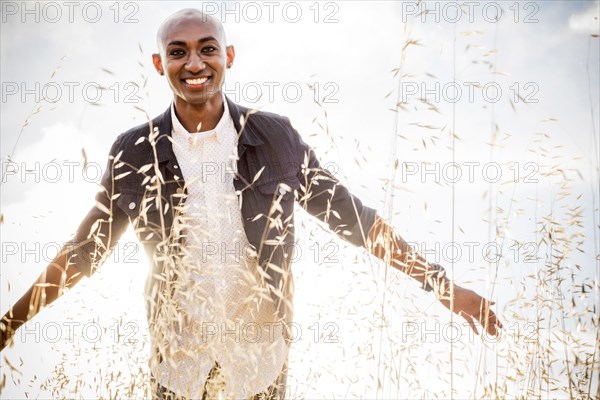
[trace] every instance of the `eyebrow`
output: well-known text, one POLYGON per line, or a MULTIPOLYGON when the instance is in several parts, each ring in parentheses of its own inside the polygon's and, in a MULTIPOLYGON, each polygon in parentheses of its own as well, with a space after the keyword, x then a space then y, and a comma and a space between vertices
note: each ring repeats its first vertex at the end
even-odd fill
MULTIPOLYGON (((211 36, 206 36, 208 37, 203 37, 199 39, 198 40, 199 43, 204 43, 210 41, 218 41, 215 37, 211 36)), ((186 44, 186 42, 179 40, 175 40, 170 42, 167 44, 167 47, 172 45, 185 46, 186 44)))

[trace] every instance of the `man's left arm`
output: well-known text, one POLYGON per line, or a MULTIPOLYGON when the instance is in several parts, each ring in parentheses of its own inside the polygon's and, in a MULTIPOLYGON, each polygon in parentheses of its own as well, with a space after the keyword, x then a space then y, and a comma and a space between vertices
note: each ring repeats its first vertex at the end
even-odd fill
POLYGON ((478 332, 474 322, 479 322, 490 335, 497 335, 497 329, 503 326, 489 306, 495 304, 471 290, 463 288, 448 279, 443 268, 436 264, 429 264, 408 245, 391 227, 387 222, 377 215, 376 211, 364 205, 341 184, 330 171, 322 168, 313 150, 296 133, 298 140, 299 148, 303 156, 303 167, 299 177, 301 184, 299 203, 311 214, 327 224, 338 235, 356 246, 363 246, 377 257, 420 282, 424 290, 434 292, 441 303, 450 310, 463 317, 477 334, 478 332))
POLYGON ((446 272, 440 265, 429 263, 417 253, 411 247, 401 236, 394 232, 393 228, 382 218, 378 217, 369 232, 369 242, 367 246, 370 252, 388 264, 405 273, 421 283, 423 289, 427 291, 433 291, 440 302, 447 308, 465 319, 476 334, 479 333, 475 325, 475 321, 479 322, 490 335, 495 335, 502 326, 495 313, 489 308, 495 303, 482 297, 473 291, 462 287, 448 279, 446 272))

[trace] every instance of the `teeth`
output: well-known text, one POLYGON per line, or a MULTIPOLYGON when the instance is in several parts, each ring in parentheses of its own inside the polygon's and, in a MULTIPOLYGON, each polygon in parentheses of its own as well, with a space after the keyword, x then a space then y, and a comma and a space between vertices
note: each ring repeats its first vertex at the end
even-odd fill
POLYGON ((190 79, 185 79, 185 82, 189 84, 196 85, 202 84, 208 80, 207 76, 202 78, 190 79))

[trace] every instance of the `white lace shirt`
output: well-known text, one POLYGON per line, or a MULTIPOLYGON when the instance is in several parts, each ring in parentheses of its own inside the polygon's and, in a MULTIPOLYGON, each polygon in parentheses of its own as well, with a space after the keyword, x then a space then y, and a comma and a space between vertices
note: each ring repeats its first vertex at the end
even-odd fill
POLYGON ((189 133, 178 120, 173 104, 171 108, 173 149, 186 184, 187 194, 182 212, 183 228, 180 233, 184 236, 184 256, 177 268, 179 285, 174 297, 183 317, 183 328, 178 332, 169 332, 169 344, 175 351, 158 365, 158 371, 153 371, 159 383, 179 395, 189 398, 201 397, 209 371, 218 363, 225 385, 224 398, 248 398, 267 389, 276 380, 287 358, 288 352, 276 311, 259 273, 256 254, 251 252, 243 226, 240 205, 233 184, 233 169, 236 164, 237 132, 224 99, 225 110, 215 129, 203 132, 189 133))

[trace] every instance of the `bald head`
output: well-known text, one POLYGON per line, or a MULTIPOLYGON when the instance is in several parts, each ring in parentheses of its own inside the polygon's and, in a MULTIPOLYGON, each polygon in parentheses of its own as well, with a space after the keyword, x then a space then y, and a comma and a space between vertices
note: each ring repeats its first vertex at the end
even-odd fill
POLYGON ((188 23, 208 24, 215 28, 218 35, 217 39, 223 46, 227 45, 225 32, 223 26, 219 20, 210 15, 204 13, 197 9, 190 8, 180 10, 171 15, 162 22, 157 32, 157 44, 159 53, 163 53, 166 46, 166 41, 170 34, 178 25, 188 23))
POLYGON ((198 128, 198 122, 203 122, 202 127, 212 126, 209 120, 213 117, 215 127, 223 110, 223 102, 221 89, 224 83, 227 69, 232 67, 235 56, 235 50, 233 45, 227 45, 223 25, 215 18, 195 9, 183 9, 170 16, 160 25, 157 35, 158 53, 152 54, 152 61, 156 70, 160 75, 165 77, 173 93, 175 107, 178 113, 191 112, 187 121, 189 127, 184 124, 190 132, 198 128), (205 111, 210 109, 213 114, 208 120, 199 118, 197 113, 200 109, 205 111))

